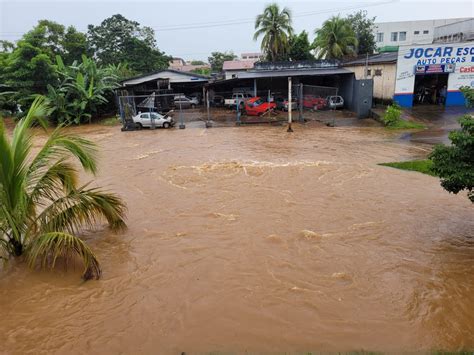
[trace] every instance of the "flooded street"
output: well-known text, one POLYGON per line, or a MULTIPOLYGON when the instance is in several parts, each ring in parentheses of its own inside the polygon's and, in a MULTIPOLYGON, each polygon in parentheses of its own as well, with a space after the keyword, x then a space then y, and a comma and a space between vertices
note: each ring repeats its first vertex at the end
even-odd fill
POLYGON ((121 132, 119 127, 86 126, 70 129, 99 143, 101 150, 101 170, 95 182, 121 195, 128 205, 128 230, 117 235, 102 228, 84 234, 103 266, 103 279, 82 283, 79 271, 38 272, 26 269, 23 262, 0 271, 0 352, 10 354, 39 353, 48 354, 167 353, 236 352, 381 350, 386 351, 474 349, 474 208, 464 193, 455 196, 444 191, 435 177, 376 165, 378 163, 425 157, 431 146, 397 138, 378 127, 328 127, 315 122, 305 125, 295 125, 292 135, 282 126, 199 128, 121 132))

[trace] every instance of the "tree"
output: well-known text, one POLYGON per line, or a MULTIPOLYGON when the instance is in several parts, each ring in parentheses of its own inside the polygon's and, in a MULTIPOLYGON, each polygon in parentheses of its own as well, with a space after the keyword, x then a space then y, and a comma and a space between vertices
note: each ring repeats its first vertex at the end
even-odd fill
POLYGON ((283 60, 287 57, 289 37, 293 33, 291 15, 291 11, 286 7, 281 10, 277 4, 274 3, 267 6, 262 14, 258 15, 255 22, 255 29, 254 40, 256 40, 263 35, 261 46, 262 52, 266 54, 267 60, 274 61, 283 60))
POLYGON ((373 54, 376 49, 376 45, 375 38, 373 32, 375 25, 375 21, 376 17, 371 18, 367 17, 367 11, 361 10, 357 12, 348 16, 347 18, 356 36, 358 42, 358 46, 357 50, 358 54, 373 54))
POLYGON ((2 120, 0 120, 0 207, 0 258, 7 259, 24 255, 31 267, 40 266, 54 268, 58 260, 69 261, 79 259, 84 265, 83 279, 99 278, 101 273, 100 264, 91 249, 76 235, 82 226, 93 227, 98 219, 104 218, 113 230, 125 229, 124 217, 126 207, 119 197, 111 193, 104 192, 97 188, 88 188, 87 185, 78 186, 78 172, 70 158, 77 159, 81 167, 87 172, 95 174, 97 170, 96 146, 88 140, 65 133, 59 128, 53 131, 43 145, 36 153, 33 149, 31 126, 35 123, 45 128, 45 122, 42 118, 49 112, 43 97, 37 97, 31 106, 26 117, 19 121, 14 130, 10 141, 2 120))
POLYGON ((98 26, 89 25, 87 36, 90 48, 98 59, 100 63, 104 65, 124 63, 128 63, 129 68, 138 73, 143 73, 150 72, 155 70, 167 68, 171 57, 167 56, 157 48, 153 29, 145 26, 141 27, 138 22, 128 20, 123 15, 118 14, 106 19, 98 26))
POLYGON ((232 51, 230 52, 212 52, 210 57, 208 57, 208 61, 211 66, 211 71, 214 72, 221 72, 222 70, 223 65, 224 61, 229 61, 237 59, 237 57, 232 51))
MULTIPOLYGON (((450 146, 442 145, 437 145, 429 157, 433 161, 432 169, 434 173, 441 178, 441 186, 446 190, 455 194, 463 190, 467 190, 469 199, 474 203, 474 118, 467 114, 458 119, 461 126, 461 131, 454 131, 450 132, 449 137, 451 144, 450 146)), ((472 106, 474 97, 474 89, 465 87, 461 89, 466 98, 468 106, 472 106)))
POLYGON ((291 35, 289 41, 288 59, 293 61, 304 60, 311 60, 315 58, 311 52, 313 48, 308 38, 308 34, 306 31, 302 31, 299 35, 291 35))
POLYGON ((346 56, 355 54, 358 42, 353 29, 346 18, 345 20, 339 16, 334 16, 324 22, 322 28, 315 30, 316 37, 314 41, 314 46, 316 49, 318 58, 333 59, 340 59, 346 56))
POLYGON ((204 61, 200 60, 193 60, 192 62, 191 60, 191 65, 205 65, 206 63, 204 61))
POLYGON ((204 68, 198 68, 191 70, 191 72, 196 74, 208 76, 211 74, 211 70, 212 69, 203 67, 204 68))

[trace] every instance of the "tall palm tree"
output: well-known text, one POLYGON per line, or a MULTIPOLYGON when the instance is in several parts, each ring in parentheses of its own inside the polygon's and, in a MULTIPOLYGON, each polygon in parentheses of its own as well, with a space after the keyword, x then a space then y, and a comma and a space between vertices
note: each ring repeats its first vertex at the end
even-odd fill
POLYGON ((53 268, 58 260, 68 261, 78 258, 84 264, 83 279, 100 278, 101 270, 98 260, 89 247, 76 235, 80 228, 85 226, 92 227, 102 216, 114 231, 124 228, 125 205, 118 196, 85 186, 78 186, 78 171, 71 160, 77 159, 81 168, 95 175, 97 170, 96 147, 91 141, 69 134, 58 128, 52 132, 46 142, 37 152, 33 152, 33 136, 30 128, 34 123, 46 128, 46 123, 43 118, 50 111, 43 97, 36 97, 27 114, 16 126, 10 139, 0 118, 0 258, 7 259, 24 255, 31 267, 41 266, 53 268))
POLYGON ((286 7, 281 10, 277 4, 274 3, 267 6, 262 14, 258 15, 255 22, 255 27, 256 31, 254 35, 254 40, 263 35, 261 46, 261 50, 266 54, 267 58, 273 61, 285 59, 288 51, 288 43, 290 35, 293 33, 291 15, 291 11, 286 7))
POLYGON ((324 22, 322 28, 315 30, 316 37, 314 41, 314 47, 316 48, 317 56, 320 59, 324 58, 327 59, 339 59, 347 55, 351 55, 356 53, 356 48, 358 44, 356 36, 351 26, 347 20, 338 16, 334 16, 324 22))

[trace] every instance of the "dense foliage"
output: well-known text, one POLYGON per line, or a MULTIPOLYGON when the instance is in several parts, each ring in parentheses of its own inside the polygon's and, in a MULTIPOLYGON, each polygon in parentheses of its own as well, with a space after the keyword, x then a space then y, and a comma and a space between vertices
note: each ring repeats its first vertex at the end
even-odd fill
POLYGON ((340 59, 347 56, 356 55, 358 42, 353 28, 348 19, 342 18, 339 16, 334 16, 324 22, 321 28, 315 31, 316 37, 313 44, 316 50, 318 58, 331 59, 340 59))
POLYGON ((209 63, 211 67, 211 71, 217 73, 221 72, 222 70, 223 65, 224 61, 228 61, 237 59, 237 56, 232 52, 212 52, 210 57, 208 59, 209 63))
POLYGON ((367 11, 361 10, 347 17, 348 21, 352 28, 355 34, 358 43, 357 50, 357 54, 361 55, 366 54, 373 54, 377 48, 374 35, 375 17, 369 18, 367 15, 367 11))
POLYGON ((12 257, 25 256, 30 266, 54 267, 58 261, 67 261, 71 259, 80 259, 84 266, 83 279, 99 278, 101 271, 97 258, 87 245, 76 235, 82 226, 92 227, 98 219, 104 218, 112 229, 118 230, 125 227, 124 218, 125 205, 118 197, 110 193, 103 192, 99 189, 78 185, 78 171, 70 159, 76 159, 84 170, 94 174, 97 170, 96 148, 93 143, 85 139, 65 133, 59 128, 53 131, 39 150, 33 149, 31 126, 35 123, 45 128, 45 121, 41 118, 49 114, 49 109, 43 97, 38 96, 32 104, 26 116, 17 123, 10 141, 1 118, 0 125, 0 258, 7 260, 12 257))
POLYGON ((405 120, 401 118, 402 110, 396 103, 392 105, 388 106, 383 116, 382 115, 382 120, 385 126, 389 129, 421 129, 426 127, 419 123, 405 120))
MULTIPOLYGON (((441 185, 448 191, 456 194, 463 190, 467 190, 469 199, 474 203, 474 118, 470 115, 464 115, 459 120, 462 130, 450 132, 449 137, 451 146, 441 145, 436 146, 429 158, 433 161, 433 170, 441 179, 441 185)), ((472 106, 474 99, 474 89, 464 87, 462 90, 466 98, 468 106, 472 106)))
POLYGON ((104 65, 111 64, 127 63, 130 69, 138 73, 145 73, 160 69, 167 68, 171 57, 167 56, 157 48, 154 32, 152 28, 145 26, 141 27, 139 23, 135 21, 131 21, 119 14, 106 19, 98 26, 89 25, 87 36, 89 47, 98 59, 100 63, 104 65))
POLYGON ((292 34, 289 39, 288 59, 293 61, 304 60, 310 60, 314 59, 314 55, 312 53, 313 47, 308 37, 308 33, 306 31, 302 31, 300 34, 296 35, 297 34, 292 34))
POLYGON ((288 57, 289 43, 289 39, 293 32, 291 15, 291 11, 285 7, 280 11, 278 4, 274 3, 267 6, 262 14, 258 15, 255 22, 255 29, 254 40, 257 40, 262 35, 261 50, 265 55, 267 60, 272 61, 284 60, 288 57))
POLYGON ((24 109, 30 106, 36 95, 46 95, 52 108, 52 121, 60 123, 80 123, 100 114, 110 112, 113 104, 112 90, 117 87, 120 79, 167 67, 170 59, 157 49, 153 29, 146 27, 141 27, 139 23, 131 21, 120 15, 114 15, 97 26, 90 25, 87 35, 78 31, 73 26, 66 27, 52 21, 42 20, 15 44, 0 40, 0 112, 8 111, 15 112, 20 106, 24 109))

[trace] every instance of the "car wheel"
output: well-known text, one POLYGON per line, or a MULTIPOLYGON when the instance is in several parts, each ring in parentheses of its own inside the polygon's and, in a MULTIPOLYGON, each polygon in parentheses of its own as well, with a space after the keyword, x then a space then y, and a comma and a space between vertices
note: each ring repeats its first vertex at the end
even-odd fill
POLYGON ((165 129, 170 127, 170 123, 168 122, 164 122, 163 124, 163 128, 165 128, 165 129))
POLYGON ((144 126, 140 123, 136 123, 136 128, 137 130, 141 130, 143 127, 144 126))

